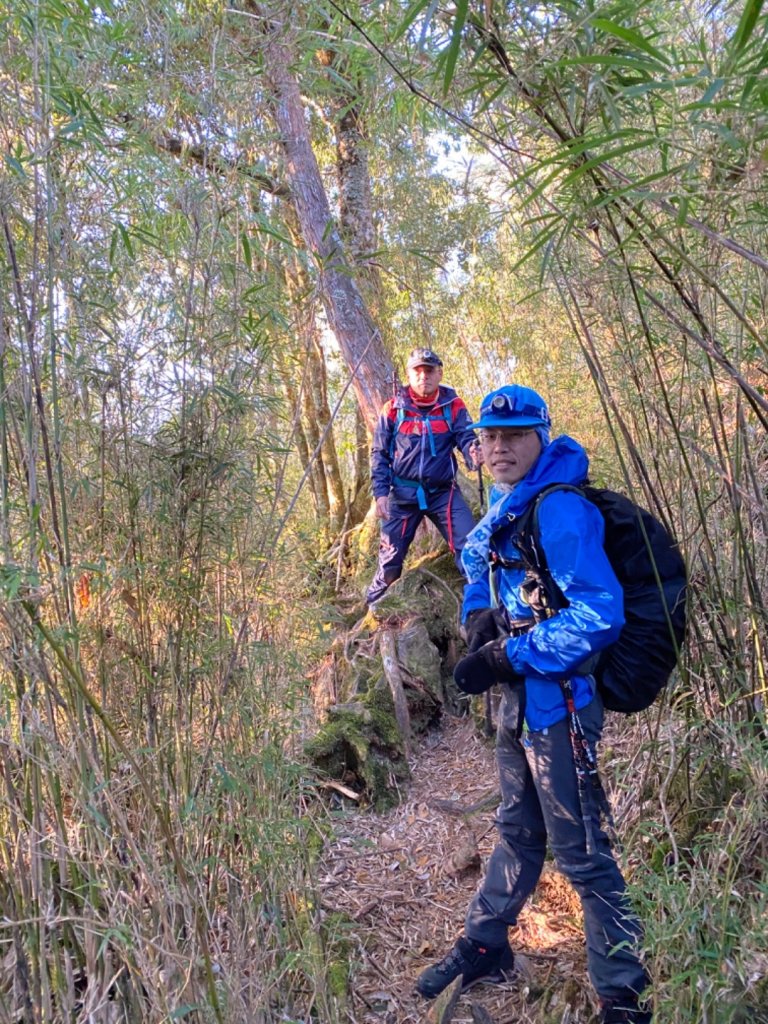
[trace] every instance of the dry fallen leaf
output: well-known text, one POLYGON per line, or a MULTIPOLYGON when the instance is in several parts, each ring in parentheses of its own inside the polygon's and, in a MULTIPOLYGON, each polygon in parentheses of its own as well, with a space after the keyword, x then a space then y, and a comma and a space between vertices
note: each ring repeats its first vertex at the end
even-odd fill
POLYGON ((379 838, 378 843, 379 847, 383 850, 393 850, 402 847, 402 839, 394 835, 390 832, 383 832, 379 838))
POLYGON ((479 870, 481 862, 480 854, 474 836, 466 836, 461 839, 460 843, 451 854, 445 864, 445 872, 452 876, 458 876, 465 872, 479 870))

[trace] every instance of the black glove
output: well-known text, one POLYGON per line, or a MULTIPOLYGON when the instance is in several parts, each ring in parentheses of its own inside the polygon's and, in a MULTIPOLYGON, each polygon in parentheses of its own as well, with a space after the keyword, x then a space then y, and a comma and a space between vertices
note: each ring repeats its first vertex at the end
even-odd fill
POLYGON ((519 683, 523 681, 523 677, 513 669, 505 652, 507 637, 501 637, 488 643, 461 659, 454 668, 454 679, 457 685, 464 693, 479 694, 484 692, 497 682, 519 683))
POLYGON ((486 608, 484 609, 475 609, 468 614, 464 624, 466 641, 469 652, 477 651, 481 646, 503 635, 509 635, 506 625, 505 614, 503 608, 486 608))

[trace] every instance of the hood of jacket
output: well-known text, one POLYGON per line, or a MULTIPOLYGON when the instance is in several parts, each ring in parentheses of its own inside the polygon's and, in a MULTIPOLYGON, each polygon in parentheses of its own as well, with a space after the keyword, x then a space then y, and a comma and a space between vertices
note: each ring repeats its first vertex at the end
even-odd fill
POLYGON ((515 518, 522 514, 530 503, 542 489, 557 483, 578 486, 584 482, 588 475, 589 461, 585 449, 576 441, 567 435, 560 435, 544 448, 538 458, 524 478, 514 485, 492 485, 489 497, 489 510, 468 536, 462 556, 462 562, 470 583, 481 578, 488 572, 489 545, 491 537, 515 518))

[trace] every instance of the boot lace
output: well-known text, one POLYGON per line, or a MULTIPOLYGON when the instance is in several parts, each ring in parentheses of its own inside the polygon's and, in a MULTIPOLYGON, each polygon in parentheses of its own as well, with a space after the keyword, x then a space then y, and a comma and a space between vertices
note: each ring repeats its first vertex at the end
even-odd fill
POLYGON ((446 974, 453 972, 456 969, 460 969, 465 962, 465 958, 460 950, 454 946, 449 952, 440 962, 437 966, 437 970, 441 973, 446 974))

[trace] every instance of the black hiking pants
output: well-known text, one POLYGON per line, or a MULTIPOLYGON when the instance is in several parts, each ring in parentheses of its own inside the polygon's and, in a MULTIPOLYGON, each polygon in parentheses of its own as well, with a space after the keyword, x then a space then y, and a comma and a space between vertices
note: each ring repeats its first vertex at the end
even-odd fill
MULTIPOLYGON (((538 732, 523 732, 520 691, 505 687, 499 716, 497 755, 502 797, 496 821, 500 838, 489 860, 486 874, 466 914, 465 935, 486 945, 502 945, 507 939, 507 927, 515 925, 521 909, 539 881, 548 839, 558 868, 569 880, 581 899, 584 914, 589 974, 599 996, 604 999, 619 999, 639 994, 649 982, 636 950, 641 940, 641 926, 628 905, 625 883, 604 832, 592 823, 596 852, 589 855, 568 726, 565 720, 538 732)), ((579 715, 585 734, 593 745, 599 740, 603 721, 602 703, 598 695, 579 715)))

